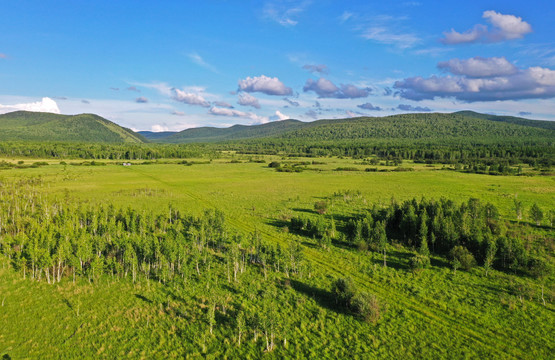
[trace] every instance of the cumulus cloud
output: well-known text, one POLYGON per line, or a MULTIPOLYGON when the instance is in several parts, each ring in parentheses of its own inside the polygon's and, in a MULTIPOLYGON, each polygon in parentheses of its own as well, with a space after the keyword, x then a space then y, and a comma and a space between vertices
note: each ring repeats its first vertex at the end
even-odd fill
POLYGON ((211 107, 209 111, 210 114, 220 116, 224 116, 244 118, 250 119, 257 123, 264 123, 268 122, 268 118, 259 116, 253 113, 240 111, 234 109, 214 107, 211 107))
POLYGON ((483 16, 492 26, 490 30, 486 25, 480 24, 476 24, 473 28, 461 33, 452 29, 448 32, 444 32, 444 38, 440 39, 443 44, 458 44, 480 42, 499 42, 507 40, 518 39, 522 38, 527 34, 532 32, 532 28, 530 24, 522 20, 522 18, 514 15, 507 15, 496 12, 492 10, 484 11, 483 16))
POLYGON ((327 66, 323 64, 316 65, 308 64, 307 64, 302 67, 302 68, 313 73, 326 74, 328 74, 328 68, 327 66))
POLYGON ((520 116, 529 116, 533 114, 531 113, 532 112, 522 111, 517 114, 520 116))
POLYGON ((135 102, 140 103, 148 103, 148 99, 147 98, 142 96, 143 97, 139 97, 135 99, 135 102))
POLYGON ((277 77, 271 78, 264 75, 256 77, 247 77, 246 79, 238 81, 239 90, 246 92, 260 92, 269 95, 292 95, 292 89, 284 85, 277 77))
POLYGON ((330 81, 324 78, 320 78, 316 81, 312 80, 313 79, 308 79, 303 89, 304 92, 313 91, 318 94, 319 98, 336 98, 340 99, 351 98, 361 98, 366 97, 370 94, 370 89, 366 88, 359 88, 351 84, 341 84, 340 87, 337 86, 330 81))
POLYGON ((451 97, 463 101, 471 102, 478 101, 513 100, 528 99, 546 99, 555 97, 555 71, 547 68, 537 67, 532 67, 524 69, 517 69, 512 73, 504 75, 499 75, 476 77, 469 76, 468 74, 475 75, 479 74, 492 75, 486 67, 480 67, 472 68, 461 71, 457 70, 462 75, 454 76, 432 76, 427 78, 419 77, 412 77, 396 82, 394 87, 398 90, 401 97, 406 99, 417 100, 451 97))
POLYGON ((41 101, 30 103, 23 103, 11 105, 0 105, 0 112, 7 112, 21 110, 25 111, 38 112, 44 112, 60 114, 60 111, 55 101, 48 97, 44 97, 41 101))
POLYGON ((131 86, 126 89, 126 90, 130 91, 139 92, 141 91, 136 87, 135 86, 131 86))
POLYGON ((253 107, 257 109, 260 109, 260 105, 258 99, 251 95, 247 93, 240 93, 238 99, 238 104, 245 106, 249 106, 253 107))
POLYGON ((234 107, 230 104, 226 102, 222 101, 215 101, 214 104, 216 106, 226 108, 232 108, 234 107))
POLYGON ((503 57, 493 57, 491 58, 475 57, 466 60, 454 59, 444 62, 438 63, 438 68, 446 70, 456 75, 461 75, 475 78, 511 75, 516 73, 519 69, 503 57))
POLYGON ((154 132, 161 132, 168 131, 169 129, 168 127, 163 125, 157 124, 151 126, 151 131, 154 132))
POLYGON ((376 111, 381 111, 382 109, 381 107, 372 105, 371 103, 363 103, 365 104, 358 105, 356 106, 362 109, 376 111))
POLYGON ((429 108, 428 107, 414 106, 406 104, 399 104, 397 107, 398 110, 416 112, 430 112, 433 111, 429 108))
POLYGON ((288 103, 288 104, 292 106, 297 107, 300 105, 299 102, 292 100, 288 98, 284 98, 282 99, 288 103))
POLYGON ((282 113, 278 110, 275 113, 275 114, 280 121, 287 120, 291 118, 289 116, 282 113))
POLYGON ((172 115, 179 116, 184 116, 187 115, 183 112, 179 111, 174 111, 170 114, 172 115))
POLYGON ((175 88, 172 88, 172 98, 177 101, 191 105, 196 105, 204 107, 210 107, 210 103, 204 99, 201 95, 197 94, 198 93, 189 92, 175 88))
POLYGON ((90 104, 90 101, 89 101, 85 99, 81 100, 81 103, 86 104, 90 104))

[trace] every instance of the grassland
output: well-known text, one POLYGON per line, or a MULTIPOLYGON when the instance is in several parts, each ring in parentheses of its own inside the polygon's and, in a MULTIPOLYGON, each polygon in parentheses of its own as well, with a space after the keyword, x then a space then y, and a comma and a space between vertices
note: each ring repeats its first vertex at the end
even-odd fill
POLYGON ((410 271, 408 262, 415 250, 390 244, 388 268, 381 267, 381 254, 362 251, 338 243, 330 249, 320 249, 314 240, 285 231, 286 220, 296 215, 317 216, 313 211, 315 202, 324 199, 330 202, 329 213, 339 219, 361 211, 375 203, 385 205, 394 197, 398 200, 445 197, 459 203, 473 197, 493 204, 499 209, 501 218, 516 223, 514 204, 515 195, 523 203, 530 246, 553 252, 553 227, 533 225, 526 212, 535 203, 547 212, 555 202, 554 176, 491 176, 443 170, 441 165, 429 166, 404 162, 401 166, 415 169, 409 172, 335 171, 339 168, 356 168, 363 170, 367 167, 350 158, 288 159, 266 156, 265 163, 248 162, 246 157, 230 155, 204 164, 183 165, 174 160, 145 165, 72 166, 49 160, 50 165, 37 168, 0 170, 0 183, 34 182, 33 189, 47 199, 94 204, 106 203, 157 213, 167 212, 169 204, 182 213, 200 215, 206 209, 221 209, 231 232, 248 235, 257 230, 265 241, 286 247, 292 242, 301 244, 306 263, 306 272, 290 278, 276 271, 265 276, 259 266, 250 266, 238 283, 226 282, 225 265, 215 262, 217 290, 227 299, 228 309, 218 308, 214 333, 210 335, 207 314, 210 302, 205 278, 192 276, 186 284, 176 282, 168 284, 142 279, 134 284, 129 280, 107 276, 92 284, 81 278, 74 284, 70 278, 53 285, 21 278, 3 258, 0 274, 0 355, 16 358, 94 358, 98 357, 163 358, 292 358, 466 358, 529 359, 550 358, 555 348, 551 335, 555 332, 554 304, 555 290, 552 276, 546 280, 545 306, 540 299, 541 283, 530 277, 493 270, 487 278, 481 268, 454 272, 445 258, 433 256, 431 268, 416 272, 410 271), (360 289, 376 295, 381 302, 380 319, 375 323, 368 323, 337 307, 330 291, 332 281, 339 277, 351 277, 360 289), (276 317, 280 319, 274 351, 267 352, 263 336, 256 338, 252 327, 239 347, 235 321, 238 311, 253 313, 265 310, 265 301, 269 296, 278 304, 276 317), (266 165, 273 160, 284 162, 318 161, 300 173, 278 172, 266 165), (353 196, 333 196, 352 192, 353 196))

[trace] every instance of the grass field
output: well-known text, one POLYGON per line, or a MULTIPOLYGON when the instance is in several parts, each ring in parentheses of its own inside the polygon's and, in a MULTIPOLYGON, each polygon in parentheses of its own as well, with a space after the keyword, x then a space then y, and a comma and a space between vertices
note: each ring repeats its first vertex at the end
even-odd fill
POLYGON ((529 359, 550 358, 555 350, 554 283, 550 277, 545 292, 546 306, 540 300, 540 284, 534 279, 497 271, 486 277, 482 268, 454 272, 444 258, 432 257, 432 268, 419 272, 410 271, 408 264, 412 249, 391 245, 387 268, 381 267, 381 254, 340 246, 325 250, 317 247, 313 240, 283 231, 281 220, 300 215, 314 216, 314 202, 330 198, 330 211, 334 216, 349 215, 376 203, 386 205, 394 197, 398 200, 445 197, 459 203, 472 197, 495 204, 504 220, 516 221, 513 207, 515 196, 523 203, 530 234, 554 242, 553 228, 535 227, 527 217, 529 207, 535 203, 545 210, 555 208, 555 177, 493 176, 463 173, 406 162, 401 166, 414 168, 409 172, 334 171, 342 167, 367 168, 353 159, 323 158, 300 173, 277 172, 266 165, 271 161, 311 161, 316 159, 285 159, 265 157, 266 163, 246 162, 232 163, 229 158, 188 166, 175 163, 123 166, 114 163, 103 166, 73 166, 51 161, 48 167, 0 170, 0 182, 11 183, 31 179, 37 184, 34 188, 44 197, 96 204, 105 203, 158 213, 168 211, 169 205, 183 213, 200 215, 205 209, 215 208, 224 211, 230 231, 247 234, 258 231, 266 241, 285 245, 300 240, 309 270, 301 277, 286 282, 283 273, 272 273, 267 277, 256 267, 249 268, 240 283, 226 284, 224 269, 219 273, 221 289, 229 299, 227 312, 220 308, 214 334, 208 334, 206 284, 200 280, 187 284, 187 292, 181 284, 168 285, 144 279, 136 283, 107 276, 93 285, 81 278, 75 285, 68 279, 53 285, 23 279, 3 262, 0 273, 0 355, 16 358, 102 357, 161 358, 257 358, 261 357, 334 358, 419 358, 466 358, 529 359), (264 309, 264 296, 274 296, 282 306, 277 310, 281 323, 274 352, 265 352, 264 340, 250 333, 238 347, 234 311, 264 309), (351 277, 360 289, 376 295, 383 307, 379 321, 374 324, 361 321, 348 312, 338 311, 330 297, 331 281, 338 277, 351 277), (351 198, 332 196, 349 189, 360 194, 351 198))

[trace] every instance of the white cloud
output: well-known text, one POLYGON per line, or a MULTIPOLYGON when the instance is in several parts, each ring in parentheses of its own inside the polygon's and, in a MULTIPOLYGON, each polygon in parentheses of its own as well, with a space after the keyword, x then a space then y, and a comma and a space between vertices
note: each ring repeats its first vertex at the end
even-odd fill
POLYGON ((198 53, 194 52, 187 55, 191 61, 198 65, 215 73, 218 73, 218 70, 212 65, 206 62, 198 53))
POLYGON ((492 10, 484 11, 483 16, 492 26, 491 31, 486 25, 476 24, 473 28, 462 33, 460 33, 452 29, 448 32, 444 32, 444 37, 440 40, 445 44, 458 44, 480 42, 499 42, 507 40, 518 39, 522 38, 527 34, 532 32, 532 28, 530 24, 522 20, 522 18, 512 15, 507 15, 496 12, 492 10))
POLYGON ((481 58, 477 61, 461 60, 456 59, 452 64, 447 63, 442 65, 458 76, 454 76, 411 77, 395 83, 394 87, 399 91, 399 95, 403 98, 414 100, 432 99, 436 98, 449 97, 468 102, 481 101, 516 100, 525 99, 546 99, 555 98, 555 71, 547 68, 537 67, 532 67, 524 69, 513 69, 504 62, 503 58, 495 58, 485 59, 481 58), (490 65, 497 63, 501 64, 498 69, 494 69, 490 65))
POLYGON ((142 96, 137 98, 134 100, 138 103, 148 103, 149 100, 146 97, 142 96))
POLYGON ((406 49, 414 46, 421 41, 419 37, 414 34, 410 33, 404 33, 391 31, 388 27, 384 26, 372 26, 362 33, 362 37, 366 39, 375 41, 381 43, 390 45, 394 45, 401 49, 406 49))
POLYGON ((239 90, 247 92, 259 92, 264 93, 268 95, 292 95, 292 89, 284 85, 277 77, 271 78, 263 75, 256 77, 248 77, 243 80, 239 80, 238 84, 239 86, 239 90))
POLYGON ((298 24, 298 20, 296 19, 301 13, 305 11, 312 1, 302 1, 292 6, 290 1, 285 1, 275 0, 266 2, 263 11, 264 17, 271 20, 276 22, 281 25, 285 27, 290 27, 294 26, 298 24))
POLYGON ((275 113, 275 114, 278 118, 281 121, 290 119, 290 117, 289 116, 282 113, 278 110, 275 113))
POLYGON ((204 107, 210 107, 210 103, 207 101, 200 95, 196 93, 188 92, 175 88, 171 90, 173 91, 172 99, 184 103, 191 105, 196 105, 204 107))
POLYGON ((238 104, 245 106, 249 106, 253 107, 257 109, 260 109, 260 104, 257 98, 247 93, 240 93, 238 97, 238 104))
POLYGON ((60 111, 56 102, 48 97, 44 97, 41 101, 29 103, 22 103, 11 105, 0 105, 0 112, 8 112, 21 110, 25 111, 38 112, 44 112, 60 114, 60 111))
POLYGON ((324 78, 320 78, 316 81, 312 80, 313 79, 308 79, 303 89, 304 92, 313 91, 318 94, 320 98, 337 98, 339 99, 352 98, 350 99, 366 97, 370 94, 370 90, 366 88, 359 88, 354 85, 350 84, 341 84, 339 88, 329 80, 324 78))
POLYGON ((467 60, 454 59, 444 62, 438 63, 438 68, 446 70, 456 75, 464 75, 470 77, 487 77, 507 75, 515 74, 518 70, 517 68, 504 57, 493 57, 489 58, 477 57, 466 59, 467 60))
POLYGON ((531 25, 524 21, 523 21, 521 17, 517 17, 513 15, 504 15, 491 10, 483 12, 483 18, 488 19, 493 26, 498 29, 498 32, 493 34, 495 36, 500 36, 499 40, 512 39, 518 39, 533 31, 531 25))
POLYGON ((266 117, 262 117, 250 112, 245 112, 233 109, 215 107, 211 107, 209 111, 212 115, 223 116, 234 117, 245 118, 253 120, 253 123, 266 123, 270 120, 266 117))
POLYGON ((157 124, 151 126, 151 131, 154 132, 162 132, 167 131, 170 129, 166 126, 164 126, 157 124))
POLYGON ((232 108, 234 107, 230 104, 224 101, 215 101, 214 104, 215 106, 227 108, 232 108))

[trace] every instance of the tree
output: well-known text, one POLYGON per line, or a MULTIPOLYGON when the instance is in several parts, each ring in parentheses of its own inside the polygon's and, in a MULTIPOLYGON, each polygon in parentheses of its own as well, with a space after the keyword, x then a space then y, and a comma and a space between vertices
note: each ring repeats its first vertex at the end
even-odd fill
POLYGON ((238 346, 241 346, 241 341, 243 332, 245 331, 246 325, 245 316, 243 311, 240 311, 236 318, 238 333, 238 346))
POLYGON ((488 276, 488 272, 492 267, 497 251, 497 245, 495 239, 491 237, 491 235, 486 238, 487 245, 486 243, 486 251, 484 261, 484 266, 486 278, 488 276))
POLYGON ((351 278, 340 278, 333 282, 332 287, 332 293, 335 297, 336 301, 348 307, 350 305, 351 299, 355 296, 356 292, 356 288, 351 278))
POLYGON ((521 220, 522 218, 522 202, 515 198, 514 200, 514 204, 516 215, 518 220, 521 220))
POLYGON ((374 243, 377 244, 379 251, 383 253, 384 267, 387 266, 386 263, 387 240, 385 221, 377 221, 373 229, 373 234, 372 238, 374 243))
POLYGON ((475 264, 475 260, 473 255, 465 247, 458 245, 453 248, 450 253, 450 256, 452 260, 453 264, 457 264, 461 267, 466 270, 470 270, 475 264))
POLYGON ((538 226, 539 226, 543 218, 543 212, 539 206, 535 203, 534 203, 530 209, 530 215, 533 220, 536 224, 538 226))

